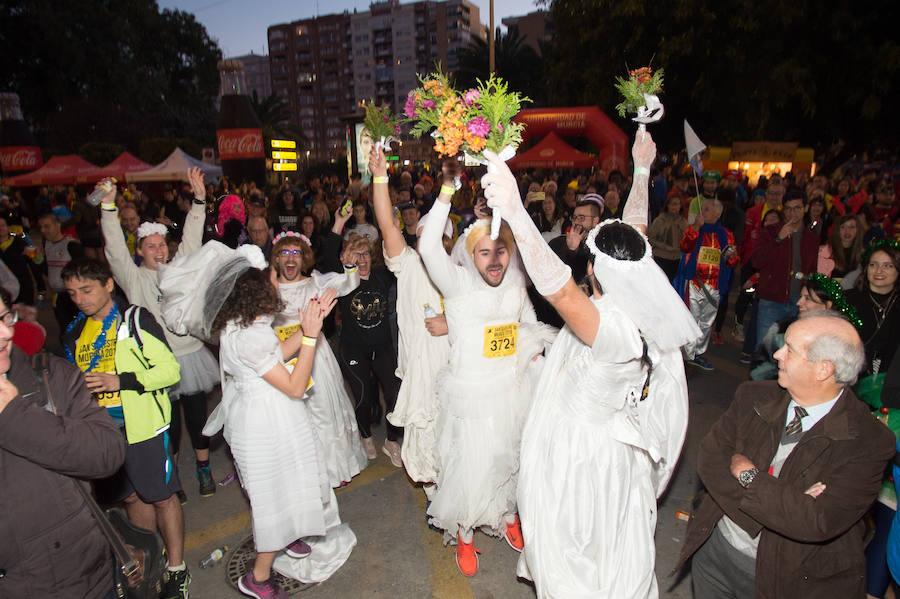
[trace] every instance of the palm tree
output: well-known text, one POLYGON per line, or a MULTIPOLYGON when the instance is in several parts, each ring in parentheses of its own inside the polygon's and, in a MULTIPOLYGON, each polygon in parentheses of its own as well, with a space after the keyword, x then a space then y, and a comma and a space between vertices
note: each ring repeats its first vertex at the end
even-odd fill
MULTIPOLYGON (((517 91, 529 97, 536 103, 544 103, 547 95, 545 87, 542 83, 542 59, 531 46, 526 45, 515 30, 504 33, 498 28, 495 35, 495 72, 508 82, 511 90, 517 91)), ((474 86, 477 79, 486 80, 489 75, 489 46, 486 40, 475 37, 459 56, 459 69, 456 77, 458 85, 462 88, 474 86)))
POLYGON ((274 93, 260 100, 254 89, 251 99, 251 103, 255 113, 260 121, 263 134, 264 142, 268 148, 268 142, 273 139, 289 139, 298 142, 298 149, 309 146, 309 141, 302 129, 292 122, 286 103, 274 93))

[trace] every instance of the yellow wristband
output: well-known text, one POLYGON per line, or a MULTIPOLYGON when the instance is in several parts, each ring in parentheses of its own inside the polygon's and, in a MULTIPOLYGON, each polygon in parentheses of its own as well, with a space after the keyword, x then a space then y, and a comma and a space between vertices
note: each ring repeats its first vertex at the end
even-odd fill
POLYGON ((381 183, 385 183, 385 184, 389 182, 389 178, 386 176, 377 176, 373 177, 373 183, 379 184, 381 183))
POLYGON ((444 185, 442 185, 440 191, 441 194, 451 195, 451 196, 455 193, 456 189, 454 186, 444 185))
POLYGON ((309 337, 304 335, 302 338, 302 345, 313 347, 315 347, 317 342, 316 338, 309 337))
POLYGON ((101 203, 100 206, 101 210, 109 211, 111 212, 115 212, 119 209, 118 208, 115 203, 109 204, 105 203, 101 203))

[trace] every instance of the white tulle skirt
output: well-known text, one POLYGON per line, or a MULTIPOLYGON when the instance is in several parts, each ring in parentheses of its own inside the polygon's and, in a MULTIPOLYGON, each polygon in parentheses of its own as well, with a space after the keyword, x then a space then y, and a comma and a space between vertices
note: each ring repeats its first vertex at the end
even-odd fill
POLYGON ((180 356, 176 356, 180 369, 180 380, 168 390, 169 398, 174 400, 181 396, 191 395, 202 392, 207 393, 220 383, 220 371, 218 363, 207 347, 203 346, 199 350, 180 356))
POLYGON ((338 488, 344 482, 348 482, 368 466, 368 460, 362 444, 352 404, 343 385, 343 380, 338 363, 324 335, 320 335, 311 373, 314 383, 307 393, 306 400, 312 424, 321 442, 324 464, 331 487, 338 488))
POLYGON ((479 529, 492 536, 504 534, 506 518, 516 512, 516 492, 521 431, 530 401, 524 377, 501 376, 462 380, 445 369, 439 373, 436 383, 442 407, 436 424, 438 474, 428 513, 435 526, 444 529, 444 542, 455 541, 458 528, 465 531, 479 529))

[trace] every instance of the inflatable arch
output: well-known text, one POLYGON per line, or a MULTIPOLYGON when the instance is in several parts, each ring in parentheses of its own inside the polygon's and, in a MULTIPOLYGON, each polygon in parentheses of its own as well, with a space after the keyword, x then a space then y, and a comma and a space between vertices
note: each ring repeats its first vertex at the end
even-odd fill
POLYGON ((514 120, 526 125, 523 135, 523 142, 532 139, 541 139, 551 132, 556 132, 560 137, 571 136, 586 136, 598 149, 598 157, 601 168, 608 172, 616 168, 625 173, 630 156, 628 136, 605 114, 597 108, 592 106, 528 109, 521 110, 514 120))

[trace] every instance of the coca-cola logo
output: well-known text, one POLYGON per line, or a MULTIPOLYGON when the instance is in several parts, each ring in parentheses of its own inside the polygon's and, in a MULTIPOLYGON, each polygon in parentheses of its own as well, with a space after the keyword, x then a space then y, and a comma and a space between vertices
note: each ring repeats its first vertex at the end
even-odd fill
POLYGON ((0 147, 0 167, 4 172, 29 171, 39 168, 42 164, 40 148, 35 146, 8 146, 6 147, 0 147))
POLYGON ((226 129, 217 131, 217 140, 220 159, 225 160, 252 158, 264 158, 263 141, 261 129, 226 129))

